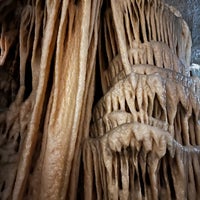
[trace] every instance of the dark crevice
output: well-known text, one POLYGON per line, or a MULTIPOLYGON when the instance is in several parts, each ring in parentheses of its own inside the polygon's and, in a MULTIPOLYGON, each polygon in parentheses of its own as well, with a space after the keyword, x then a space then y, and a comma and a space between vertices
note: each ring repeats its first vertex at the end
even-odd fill
POLYGON ((138 179, 138 176, 136 172, 134 174, 134 183, 136 183, 138 179))
POLYGON ((127 100, 125 100, 125 110, 127 113, 131 113, 130 109, 128 105, 127 100))
POLYGON ((164 165, 163 167, 164 164, 162 160, 159 172, 160 176, 160 181, 159 179, 160 183, 159 181, 161 188, 164 187, 165 187, 166 184, 164 178, 164 165))
POLYGON ((3 192, 5 188, 6 184, 6 182, 4 180, 3 183, 1 187, 1 192, 3 192))
POLYGON ((84 184, 84 175, 83 171, 84 173, 84 168, 83 157, 81 157, 80 162, 79 174, 78 185, 77 195, 77 199, 81 199, 79 200, 85 199, 83 198, 84 190, 83 186, 84 184))
POLYGON ((15 44, 12 45, 6 58, 4 65, 1 66, 0 73, 0 82, 2 81, 6 81, 8 89, 5 93, 4 88, 1 88, 0 93, 0 97, 2 97, 1 101, 0 99, 0 112, 6 110, 15 99, 17 92, 19 88, 19 60, 18 43, 17 45, 14 41, 15 44), (5 99, 6 97, 6 102, 4 101, 2 101, 4 95, 5 99))
POLYGON ((6 122, 4 120, 0 125, 0 134, 4 135, 6 132, 6 122))
POLYGON ((29 187, 26 187, 25 193, 26 195, 29 194, 29 187))
POLYGON ((149 34, 150 36, 149 32, 148 25, 146 18, 144 19, 145 21, 145 26, 146 32, 147 40, 150 41, 150 37, 149 34))
POLYGON ((79 1, 80 0, 74 0, 74 4, 77 5, 78 5, 79 1))
POLYGON ((167 172, 169 183, 170 190, 171 194, 171 198, 174 199, 176 199, 176 195, 174 187, 174 184, 171 171, 171 167, 169 166, 167 166, 167 172))
POLYGON ((133 157, 133 152, 131 148, 130 147, 129 156, 129 191, 132 192, 133 192, 134 185, 133 180, 135 172, 135 168, 133 163, 133 159, 132 155, 133 157))
POLYGON ((97 55, 96 63, 96 67, 95 80, 95 91, 94 95, 93 108, 97 103, 103 96, 103 94, 101 82, 101 77, 100 72, 99 59, 97 55))
POLYGON ((135 96, 135 109, 138 113, 139 111, 139 106, 137 98, 137 96, 135 96))
POLYGON ((156 66, 156 60, 154 52, 152 55, 153 59, 153 65, 156 66))
POLYGON ((141 166, 142 165, 138 164, 138 168, 139 178, 141 190, 142 195, 145 196, 145 186, 142 176, 142 171, 141 166))
POLYGON ((140 23, 139 25, 139 34, 141 43, 144 43, 144 39, 142 31, 142 27, 140 23))
POLYGON ((15 152, 17 153, 19 150, 21 139, 20 133, 18 133, 18 135, 15 146, 15 152))
POLYGON ((177 41, 176 50, 176 54, 179 58, 179 50, 178 43, 177 41))
POLYGON ((97 190, 96 185, 97 187, 96 183, 95 170, 93 167, 93 173, 92 171, 93 177, 93 186, 92 195, 93 197, 97 197, 97 190))
POLYGON ((164 121, 165 119, 165 114, 163 109, 159 101, 159 99, 158 94, 155 94, 153 105, 153 110, 152 117, 159 120, 164 121))
POLYGON ((119 152, 116 152, 117 164, 117 169, 118 175, 117 173, 118 181, 118 185, 119 189, 122 189, 122 178, 121 169, 121 165, 120 156, 121 156, 119 152))
POLYGON ((149 165, 146 165, 146 170, 145 177, 145 181, 147 186, 150 186, 150 179, 147 167, 149 165))
POLYGON ((31 58, 30 56, 26 65, 25 74, 25 87, 24 100, 26 100, 29 96, 32 91, 32 75, 31 62, 31 58))
POLYGON ((148 98, 147 105, 148 105, 147 110, 148 116, 151 116, 152 109, 151 105, 152 107, 151 102, 151 100, 149 96, 146 98, 148 98))
POLYGON ((12 131, 14 124, 13 123, 7 128, 6 133, 6 139, 9 140, 10 140, 10 133, 12 133, 12 131))
POLYGON ((112 178, 114 181, 116 177, 115 176, 115 169, 113 164, 112 167, 112 178))
POLYGON ((189 132, 190 138, 189 137, 190 141, 190 144, 195 145, 199 145, 197 141, 198 141, 196 137, 196 134, 195 134, 197 130, 196 127, 197 126, 198 126, 196 123, 195 111, 192 109, 192 113, 188 121, 189 128, 189 132))
POLYGON ((101 53, 99 54, 101 58, 100 59, 102 63, 101 62, 101 67, 102 65, 104 69, 107 69, 108 67, 108 62, 109 64, 106 48, 106 39, 104 34, 106 33, 104 31, 106 30, 102 30, 102 33, 100 37, 101 37, 101 41, 100 44, 101 42, 100 49, 101 53))
POLYGON ((185 137, 184 139, 184 135, 187 134, 184 129, 184 119, 186 115, 187 111, 186 110, 183 106, 181 102, 179 102, 177 106, 177 111, 174 122, 175 135, 175 139, 179 142, 184 145, 188 144, 188 140, 187 142, 185 137))

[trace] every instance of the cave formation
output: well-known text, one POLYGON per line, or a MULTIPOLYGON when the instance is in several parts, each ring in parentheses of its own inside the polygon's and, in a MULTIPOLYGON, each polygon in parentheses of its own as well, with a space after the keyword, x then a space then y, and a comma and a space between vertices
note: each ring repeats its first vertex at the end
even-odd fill
POLYGON ((38 0, 1 0, 0 5, 0 22, 1 26, 0 47, 0 199, 4 200, 9 199, 17 200, 24 199, 58 200, 63 199, 149 199, 199 199, 200 193, 200 82, 198 77, 192 76, 189 69, 191 58, 191 37, 189 29, 179 11, 160 0, 68 0, 64 1, 38 0))

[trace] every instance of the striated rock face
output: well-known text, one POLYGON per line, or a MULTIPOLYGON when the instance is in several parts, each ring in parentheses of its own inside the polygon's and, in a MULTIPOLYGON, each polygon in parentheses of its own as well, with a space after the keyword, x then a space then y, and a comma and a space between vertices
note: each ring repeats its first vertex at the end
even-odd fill
POLYGON ((76 199, 81 150, 81 141, 88 136, 94 87, 94 71, 98 32, 101 1, 80 0, 76 1, 44 1, 36 0, 30 1, 0 0, 0 25, 1 29, 0 42, 0 196, 0 200, 14 199, 18 200, 25 199, 49 199, 76 199), (17 7, 11 7, 16 3, 17 7))
POLYGON ((85 141, 83 150, 85 199, 197 199, 200 195, 200 93, 200 83, 198 77, 190 77, 189 71, 191 42, 190 33, 186 24, 178 11, 159 0, 146 1, 142 0, 111 0, 110 3, 105 4, 102 13, 101 33, 99 37, 99 62, 101 74, 101 81, 104 95, 94 108, 90 132, 90 138, 85 141))
POLYGON ((0 200, 30 200, 121 199, 198 199, 200 195, 200 81, 196 74, 195 64, 190 68, 191 41, 190 32, 187 25, 177 10, 165 4, 160 0, 62 0, 58 1, 44 0, 0 0, 0 200), (95 87, 95 69, 97 78, 100 73, 102 92, 101 98, 93 108, 95 90, 100 93, 101 88, 95 87))
POLYGON ((192 41, 193 45, 192 46, 192 51, 191 62, 194 63, 200 64, 200 33, 199 35, 200 29, 200 7, 199 0, 164 0, 166 3, 175 7, 181 12, 184 19, 185 19, 189 26, 190 32, 191 30, 192 41))

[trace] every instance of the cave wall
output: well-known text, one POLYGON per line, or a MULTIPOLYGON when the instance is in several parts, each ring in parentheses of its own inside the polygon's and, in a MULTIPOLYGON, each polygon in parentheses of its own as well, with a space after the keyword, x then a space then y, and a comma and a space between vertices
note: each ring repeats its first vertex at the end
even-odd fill
POLYGON ((200 195, 199 191, 200 183, 199 175, 200 171, 199 159, 200 147, 199 133, 200 129, 199 118, 199 79, 195 79, 188 71, 191 53, 191 40, 189 28, 178 11, 173 7, 168 6, 159 1, 132 0, 128 1, 118 0, 111 0, 109 4, 104 4, 104 11, 101 17, 102 23, 100 34, 100 43, 98 43, 101 77, 101 83, 103 90, 103 96, 94 107, 89 137, 84 144, 83 152, 84 170, 84 187, 88 189, 84 191, 85 199, 140 199, 168 199, 196 199, 200 195))
POLYGON ((192 55, 191 62, 194 63, 200 64, 200 23, 200 1, 198 0, 165 0, 166 3, 173 6, 178 9, 181 13, 183 17, 187 23, 191 32, 193 46, 192 44, 192 55))
MULTIPOLYGON (((123 34, 123 23, 118 6, 131 1, 116 0, 92 1, 77 0, 73 1, 29 0, 10 1, 2 0, 0 6, 1 39, 0 44, 1 51, 0 90, 0 199, 70 199, 83 198, 83 192, 87 196, 95 195, 93 181, 99 182, 103 180, 105 191, 110 188, 104 185, 105 177, 109 177, 108 183, 112 183, 113 171, 123 175, 122 181, 115 180, 116 186, 125 187, 125 193, 118 190, 121 200, 128 194, 126 178, 132 178, 126 173, 128 168, 133 170, 135 163, 142 168, 136 170, 136 185, 140 186, 144 181, 148 182, 145 192, 145 186, 141 191, 131 185, 137 191, 140 196, 144 194, 158 196, 154 173, 159 165, 158 161, 167 151, 167 157, 173 157, 170 161, 172 172, 164 171, 159 174, 165 174, 166 188, 160 187, 160 191, 165 191, 170 197, 175 195, 171 185, 171 179, 180 175, 179 184, 174 184, 174 189, 180 198, 186 195, 179 187, 187 186, 187 181, 184 177, 185 155, 189 152, 195 153, 191 159, 189 171, 190 184, 186 191, 194 190, 196 196, 200 194, 199 163, 199 149, 200 139, 198 134, 200 129, 199 118, 199 103, 196 90, 200 91, 199 81, 189 79, 185 70, 190 63, 190 35, 186 27, 186 38, 180 37, 177 26, 174 36, 176 42, 172 43, 167 39, 167 35, 162 35, 164 44, 149 41, 134 43, 130 40, 130 46, 137 44, 137 48, 133 48, 128 52, 124 51, 128 46, 124 45, 123 34), (107 55, 109 59, 111 50, 116 59, 110 58, 111 64, 110 69, 101 72, 104 97, 94 109, 93 119, 99 122, 90 127, 96 131, 91 132, 89 138, 89 124, 90 124, 94 90, 99 94, 100 88, 94 85, 95 70, 102 64, 102 70, 105 63, 96 64, 101 61, 101 56, 95 57, 97 48, 102 53, 102 61, 105 57, 99 36, 101 33, 98 28, 105 25, 99 13, 111 2, 114 8, 108 12, 105 23, 107 43, 112 42, 112 49, 107 45, 107 55), (100 123, 104 123, 105 129, 116 128, 117 123, 124 123, 124 119, 130 122, 149 122, 145 129, 137 123, 132 126, 124 125, 125 131, 118 134, 111 134, 104 136, 100 142, 95 137, 104 131, 100 123), (147 170, 150 175, 150 180, 144 176, 146 170, 143 158, 149 157, 147 164, 153 166, 147 170), (177 144, 170 135, 175 129, 179 129, 176 135, 177 144), (111 170, 112 158, 109 148, 113 151, 115 167, 111 170), (101 179, 98 172, 104 173, 107 168, 109 174, 101 179), (106 113, 111 109, 120 109, 127 112, 116 112, 106 113), (132 149, 135 153, 135 160, 126 162, 125 158, 132 159, 132 149), (160 122, 160 118, 166 122, 171 114, 171 124, 160 122), (165 93, 169 96, 167 105, 164 97, 165 93), (115 86, 111 93, 106 93, 114 84, 115 86), (133 149, 123 148, 131 143, 133 149), (156 67, 145 66, 145 61, 156 67), (128 73, 132 72, 132 64, 134 73, 127 78, 128 73), (84 166, 81 162, 82 146, 84 166), (93 156, 94 165, 88 158, 93 156), (117 34, 119 44, 114 41, 117 34), (112 16, 113 9, 115 18, 113 23, 112 16), (117 74, 124 67, 125 72, 117 74), (151 52, 145 58, 145 52, 151 52), (178 124, 173 130, 173 123, 178 124), (179 42, 178 48, 173 47, 179 42), (122 150, 121 157, 117 154, 122 150), (195 147, 189 147, 189 142, 195 147), (100 165, 96 159, 101 159, 100 165), (98 121, 99 115, 103 120, 98 121), (146 155, 145 150, 151 152, 146 155), (124 96, 128 99, 126 104, 124 96), (162 68, 170 68, 163 71, 162 68), (105 162, 106 168, 102 167, 105 162), (99 178, 90 179, 96 176, 99 178), (173 100, 176 95, 176 101, 173 100), (147 109, 148 113, 143 111, 147 109)), ((182 13, 192 32, 193 44, 192 62, 199 63, 199 29, 198 20, 199 6, 197 1, 172 2, 166 1, 171 5, 176 6, 182 13)), ((139 38, 146 34, 144 25, 138 32, 142 30, 142 34, 130 32, 139 38)), ((167 158, 162 163, 160 168, 165 170, 168 162, 167 158)), ((126 12, 126 23, 127 27, 130 19, 126 12)), ((102 195, 101 187, 98 187, 98 195, 102 195)), ((154 37, 155 30, 153 28, 151 37, 154 37)), ((138 4, 144 0, 132 1, 138 4)), ((166 27, 170 24, 163 23, 166 27)), ((140 24, 139 19, 136 24, 140 24)))

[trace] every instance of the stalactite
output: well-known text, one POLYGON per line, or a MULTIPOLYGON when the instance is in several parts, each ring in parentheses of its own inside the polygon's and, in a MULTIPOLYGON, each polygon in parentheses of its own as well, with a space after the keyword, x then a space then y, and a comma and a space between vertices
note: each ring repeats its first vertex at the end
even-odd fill
MULTIPOLYGON (((3 21, 1 27, 1 38, 0 42, 1 52, 0 62, 1 68, 0 86, 3 93, 1 100, 0 127, 0 199, 76 199, 78 182, 79 167, 82 141, 88 136, 94 87, 95 59, 98 35, 99 23, 99 13, 101 1, 36 1, 31 1, 17 2, 13 17, 8 24, 6 19, 1 16, 0 21, 3 21), (10 74, 13 67, 15 69, 10 74)), ((1 11, 7 4, 14 4, 13 1, 0 3, 1 11)))
POLYGON ((190 76, 189 71, 191 41, 189 29, 178 11, 159 0, 139 1, 133 0, 119 1, 111 1, 102 12, 103 23, 100 34, 99 56, 101 73, 101 81, 104 95, 94 107, 92 121, 90 129, 90 138, 85 141, 83 152, 85 187, 91 189, 84 192, 85 199, 196 199, 199 195, 199 180, 200 166, 199 159, 200 153, 199 134, 200 130, 199 121, 200 106, 199 97, 199 79, 190 76), (108 54, 108 62, 104 61, 106 53, 108 54), (113 52, 113 46, 118 50, 113 52), (105 45, 106 51, 102 50, 105 45), (107 31, 113 29, 112 33, 107 31))
POLYGON ((200 195, 200 84, 194 65, 189 68, 191 53, 191 38, 189 29, 178 10, 158 0, 65 0, 61 1, 39 0, 0 0, 0 199, 4 200, 39 199, 43 200, 78 199, 197 199, 200 195), (100 80, 100 84, 95 86, 95 78, 100 80), (96 99, 95 93, 99 93, 100 99, 96 99))

